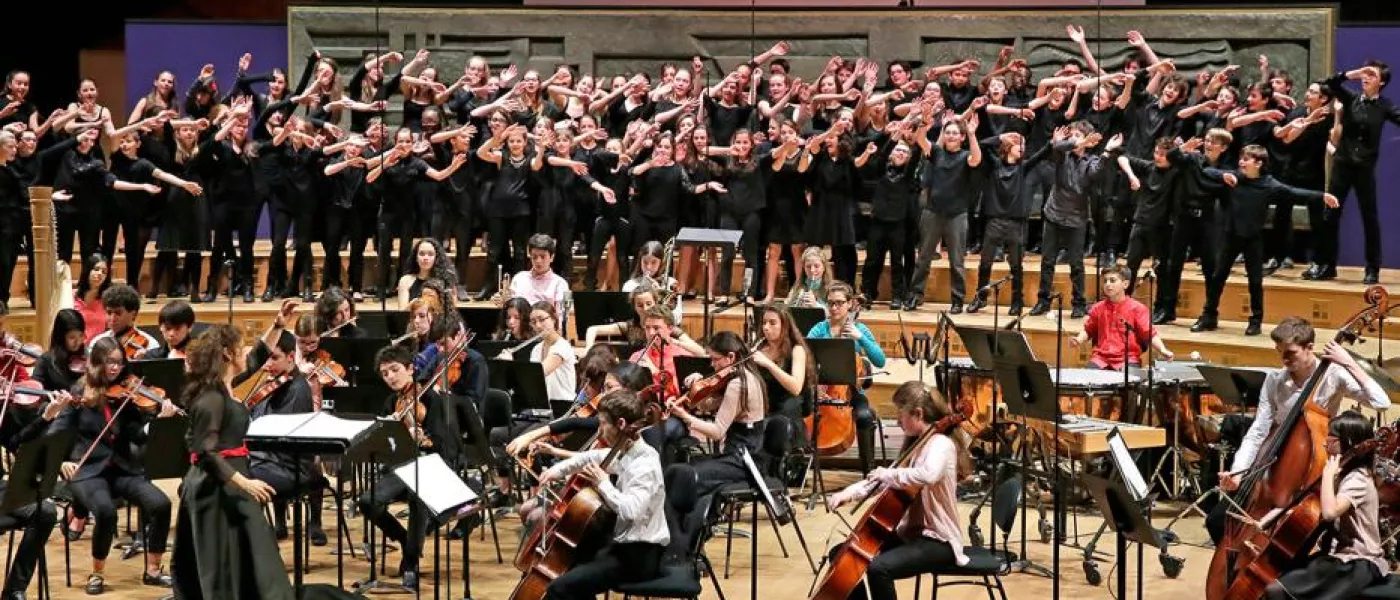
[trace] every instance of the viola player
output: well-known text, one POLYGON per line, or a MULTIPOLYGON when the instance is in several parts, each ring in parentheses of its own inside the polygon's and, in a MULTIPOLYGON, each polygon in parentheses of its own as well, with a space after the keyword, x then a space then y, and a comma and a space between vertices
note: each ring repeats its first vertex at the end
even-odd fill
MULTIPOLYGON (((270 345, 261 340, 250 352, 249 362, 260 362, 261 377, 244 400, 253 421, 268 414, 293 414, 314 412, 314 386, 296 365, 297 341, 294 335, 280 329, 270 345)), ((289 454, 254 451, 249 455, 249 469, 253 478, 264 482, 274 489, 275 534, 279 540, 287 537, 287 502, 303 491, 311 491, 311 507, 308 528, 311 544, 322 547, 328 541, 322 527, 321 495, 326 482, 314 469, 314 456, 304 455, 298 458, 289 454)))
MULTIPOLYGON (((957 505, 957 482, 973 471, 965 439, 934 432, 906 468, 877 468, 864 479, 831 496, 828 502, 832 510, 853 501, 859 501, 882 489, 919 487, 918 497, 898 525, 895 536, 884 545, 868 566, 865 577, 871 600, 893 600, 897 598, 895 582, 945 567, 968 564, 969 558, 964 554, 957 505)), ((917 381, 903 383, 895 392, 892 401, 898 411, 898 423, 905 433, 906 446, 916 443, 939 420, 952 414, 952 409, 936 391, 917 381)), ((865 592, 858 585, 850 598, 865 598, 865 592)))
MULTIPOLYGON (((1321 363, 1314 353, 1315 331, 1308 321, 1299 317, 1289 317, 1280 322, 1270 334, 1284 366, 1269 373, 1260 392, 1260 398, 1254 421, 1242 440, 1229 471, 1219 474, 1220 487, 1227 492, 1237 490, 1244 476, 1255 463, 1256 454, 1301 396, 1308 381, 1321 363)), ((1317 383, 1314 401, 1331 415, 1336 414, 1344 397, 1354 398, 1377 411, 1390 407, 1390 402, 1382 387, 1367 375, 1353 357, 1337 343, 1332 342, 1325 347, 1324 354, 1337 368, 1329 368, 1317 383)), ((1218 543, 1223 536, 1228 503, 1221 502, 1206 519, 1206 524, 1213 541, 1218 543)))
POLYGON ((107 330, 90 340, 89 349, 98 340, 108 337, 115 338, 127 356, 135 359, 144 358, 147 354, 160 348, 160 342, 150 335, 134 327, 141 307, 141 297, 135 289, 127 285, 115 285, 108 288, 102 295, 102 300, 107 316, 107 330))

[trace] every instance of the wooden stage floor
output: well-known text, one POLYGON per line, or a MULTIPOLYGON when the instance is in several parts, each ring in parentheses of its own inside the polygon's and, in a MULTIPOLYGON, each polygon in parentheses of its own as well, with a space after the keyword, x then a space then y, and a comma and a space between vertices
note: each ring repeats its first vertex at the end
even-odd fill
MULTIPOLYGON (((1184 569, 1176 579, 1164 576, 1154 549, 1144 550, 1143 598, 1182 598, 1200 595, 1212 550, 1195 546, 1207 539, 1201 517, 1195 516, 1180 521, 1175 529, 1184 543, 1171 547, 1171 554, 1185 559, 1184 569)), ((781 529, 791 557, 784 558, 768 524, 761 522, 758 555, 759 598, 804 598, 814 579, 790 526, 781 529)), ((471 591, 475 599, 506 600, 520 574, 510 565, 520 522, 512 516, 497 522, 505 564, 497 563, 488 528, 485 542, 475 533, 470 546, 471 591)), ((90 565, 91 524, 82 539, 72 544, 74 588, 64 587, 62 535, 56 530, 47 547, 50 579, 55 600, 89 598, 82 590, 90 565)), ((717 534, 705 548, 715 567, 726 599, 750 600, 750 541, 741 537, 734 541, 730 578, 723 578, 726 538, 717 534)), ((153 600, 164 597, 169 591, 140 585, 141 556, 123 562, 114 550, 107 565, 108 598, 153 600)), ((797 506, 800 523, 814 557, 819 558, 824 549, 844 539, 844 525, 821 507, 809 512, 801 501, 797 506)), ((1091 586, 1085 582, 1082 551, 1065 546, 1061 550, 1061 595, 1066 598, 1108 597, 1107 585, 1091 586)), ((423 566, 421 597, 463 599, 460 541, 452 549, 453 561, 451 595, 432 586, 432 541, 429 537, 423 566)), ((1051 598, 1052 580, 1034 574, 1014 573, 1003 578, 1009 598, 1051 598)), ((312 548, 307 583, 336 583, 335 537, 327 547, 312 548)), ((1027 552, 1036 564, 1050 565, 1052 546, 1039 542, 1034 505, 1029 510, 1027 552)), ((953 600, 983 598, 986 594, 978 587, 960 586, 940 590, 939 597, 953 600)), ((366 560, 346 557, 346 584, 366 576, 369 567, 366 560)), ((1086 543, 1101 520, 1081 511, 1078 528, 1086 543)), ((854 473, 830 471, 826 476, 830 488, 853 481, 854 473)), ((1099 565, 1105 582, 1116 581, 1111 555, 1099 565)), ((1135 551, 1130 548, 1129 594, 1137 584, 1135 551)), ((899 583, 900 598, 913 598, 913 579, 899 583)), ((389 553, 389 582, 396 582, 397 552, 389 553)), ((702 598, 711 600, 719 598, 708 579, 704 579, 702 598)), ((980 520, 984 535, 991 533, 990 510, 985 510, 980 520)), ((281 543, 281 551, 290 573, 291 541, 281 543)), ((1156 517, 1160 526, 1179 509, 1161 509, 1156 517)), ((974 506, 970 501, 959 503, 964 525, 974 506)), ((177 480, 156 482, 174 498, 177 480)), ((1112 554, 1113 538, 1106 535, 1098 548, 1112 554)), ((359 538, 360 519, 350 522, 351 536, 359 538)), ((325 513, 328 535, 335 522, 333 510, 325 513)), ((1019 517, 1013 535, 1013 551, 1019 550, 1019 517)), ((30 587, 30 598, 37 598, 36 584, 30 587)), ((928 593, 927 577, 920 595, 928 593)), ((412 597, 401 593, 385 597, 412 597)))

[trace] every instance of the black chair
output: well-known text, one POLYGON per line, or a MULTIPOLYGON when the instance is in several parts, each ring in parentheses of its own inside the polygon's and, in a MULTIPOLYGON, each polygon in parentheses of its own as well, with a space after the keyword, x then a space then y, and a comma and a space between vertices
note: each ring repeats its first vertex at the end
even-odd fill
POLYGON ((693 467, 683 464, 674 464, 665 470, 666 507, 670 541, 663 558, 660 576, 651 580, 617 585, 611 590, 624 595, 624 600, 634 596, 654 598, 678 598, 697 599, 701 593, 700 571, 708 573, 719 599, 725 600, 725 596, 703 547, 710 535, 710 526, 704 519, 691 517, 696 508, 698 477, 693 467))
MULTIPOLYGON (((1014 556, 1004 551, 993 551, 977 546, 964 546, 963 551, 970 563, 960 566, 952 565, 931 572, 932 581, 931 598, 937 598, 939 588, 963 585, 985 586, 989 599, 995 600, 992 591, 996 590, 1002 600, 1007 598, 1001 579, 1003 575, 1009 574, 1014 556), (953 577, 968 578, 952 581, 940 581, 940 577, 953 577)), ((1021 477, 1016 474, 997 485, 992 503, 992 517, 994 526, 1001 532, 1001 548, 1007 548, 1010 534, 1016 517, 1023 488, 1021 477)), ((918 598, 922 575, 915 582, 914 598, 918 598)))
MULTIPOLYGON (((768 465, 757 464, 763 470, 764 486, 768 493, 786 514, 792 525, 814 574, 818 571, 795 515, 795 510, 790 500, 790 492, 782 476, 782 464, 792 450, 792 430, 794 426, 787 417, 780 415, 770 415, 764 422, 762 451, 768 458, 768 465)), ((763 494, 748 481, 725 484, 715 494, 715 515, 720 515, 727 524, 727 538, 725 556, 725 577, 728 578, 732 541, 735 535, 734 524, 741 509, 747 503, 754 512, 754 527, 752 543, 757 544, 756 516, 761 503, 765 506, 763 494)), ((770 514, 770 522, 785 559, 789 554, 779 528, 780 522, 777 515, 770 514)), ((756 463, 761 459, 755 455, 756 463)))
POLYGON ((1359 600, 1400 600, 1400 575, 1392 573, 1385 577, 1383 582, 1365 589, 1356 598, 1359 600))

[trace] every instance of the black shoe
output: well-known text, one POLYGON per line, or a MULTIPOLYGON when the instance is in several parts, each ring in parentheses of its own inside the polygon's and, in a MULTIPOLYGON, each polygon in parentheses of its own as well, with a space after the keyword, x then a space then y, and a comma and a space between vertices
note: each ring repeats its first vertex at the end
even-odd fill
POLYGON ((105 591, 105 580, 103 576, 95 573, 90 575, 84 588, 86 595, 102 595, 105 591))
POLYGON ((277 294, 274 286, 268 285, 265 289, 261 296, 261 302, 271 302, 280 294, 277 294))
POLYGON ((1217 318, 1212 316, 1207 316, 1203 315, 1194 322, 1190 329, 1191 332, 1213 331, 1217 329, 1218 325, 1217 318))
POLYGON ((403 571, 402 576, 402 587, 407 590, 418 590, 419 581, 418 574, 414 571, 403 571))
POLYGON ((1261 266, 1266 272, 1270 272, 1278 270, 1281 266, 1280 262, 1274 258, 1270 258, 1261 266))
POLYGON ((1042 299, 1037 301, 1030 310, 1028 314, 1033 317, 1042 315, 1048 313, 1050 309, 1050 303, 1046 300, 1042 299))
POLYGON ((1008 311, 1008 315, 1013 316, 1020 316, 1024 308, 1022 302, 1018 300, 1011 302, 1008 311))
POLYGON ((975 297, 973 301, 969 303, 965 311, 970 314, 974 314, 978 312, 983 308, 987 306, 987 303, 980 297, 975 297))
POLYGON ((328 537, 320 526, 314 525, 310 527, 309 534, 311 545, 319 547, 324 546, 328 544, 328 537))
POLYGON ((1363 280, 1363 284, 1368 285, 1374 285, 1379 283, 1379 269, 1367 268, 1363 280))
POLYGON ((963 306, 962 302, 955 301, 950 306, 949 313, 955 315, 963 313, 963 306))
POLYGON ((1081 304, 1075 304, 1072 308, 1071 315, 1071 319, 1081 319, 1087 314, 1087 310, 1085 306, 1081 304))
POLYGON ((255 300, 251 285, 250 287, 245 288, 243 292, 243 303, 253 303, 255 300))
POLYGON ((1162 325, 1171 323, 1176 320, 1176 315, 1172 312, 1159 310, 1154 316, 1152 323, 1155 325, 1162 325))
POLYGON ((1337 278, 1338 274, 1335 265, 1325 265, 1320 268, 1314 280, 1332 280, 1337 278))
POLYGON ((1310 265, 1301 275, 1301 278, 1305 280, 1316 280, 1321 271, 1321 267, 1315 263, 1310 265))
POLYGON ((148 573, 143 571, 142 578, 143 585, 169 588, 172 587, 172 578, 167 574, 163 572, 153 576, 148 573))
POLYGON ((1282 259, 1280 266, 1283 269, 1291 269, 1295 267, 1295 263, 1291 257, 1286 257, 1282 259))
POLYGON ((217 301, 217 295, 213 290, 208 291, 202 296, 201 301, 207 303, 211 303, 217 301))
POLYGON ((1261 323, 1259 320, 1251 319, 1244 333, 1247 336, 1256 336, 1261 334, 1261 323))

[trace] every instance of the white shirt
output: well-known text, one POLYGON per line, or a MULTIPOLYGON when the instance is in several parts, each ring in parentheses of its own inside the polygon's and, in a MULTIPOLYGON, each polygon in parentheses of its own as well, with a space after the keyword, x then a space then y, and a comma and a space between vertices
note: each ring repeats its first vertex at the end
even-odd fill
POLYGON ((524 298, 532 305, 538 302, 545 301, 551 302, 556 307, 556 318, 561 317, 562 304, 569 287, 566 280, 551 271, 542 276, 535 276, 531 271, 527 270, 518 273, 511 279, 510 288, 511 296, 524 298))
MULTIPOLYGON (((621 456, 616 457, 607 470, 619 477, 616 485, 606 480, 596 486, 603 500, 617 515, 613 538, 616 543, 643 542, 665 546, 671 541, 664 508, 665 494, 661 464, 656 450, 641 440, 635 440, 621 456)), ((551 468, 552 476, 567 477, 588 464, 600 465, 609 453, 609 449, 596 449, 577 454, 551 468)))
MULTIPOLYGON (((577 360, 575 352, 571 344, 561 336, 556 342, 547 349, 548 355, 557 355, 564 361, 551 373, 545 375, 545 379, 547 395, 550 400, 566 400, 572 402, 576 399, 576 371, 575 367, 577 360)), ((542 344, 536 344, 531 350, 530 358, 532 362, 543 362, 546 355, 542 344)))
MULTIPOLYGON (((1295 384, 1285 369, 1281 368, 1269 372, 1260 393, 1260 399, 1254 422, 1244 437, 1232 464, 1231 471, 1236 472, 1252 466, 1257 452, 1275 426, 1280 425, 1289 411, 1297 402, 1303 390, 1303 385, 1295 384)), ((1385 392, 1378 383, 1368 377, 1364 383, 1357 381, 1346 368, 1332 364, 1318 382, 1317 392, 1314 396, 1315 402, 1332 416, 1337 415, 1343 397, 1351 397, 1377 410, 1388 408, 1391 404, 1385 392)), ((1315 365, 1314 370, 1322 365, 1320 359, 1315 365)), ((1311 378, 1311 371, 1304 382, 1311 378)))

